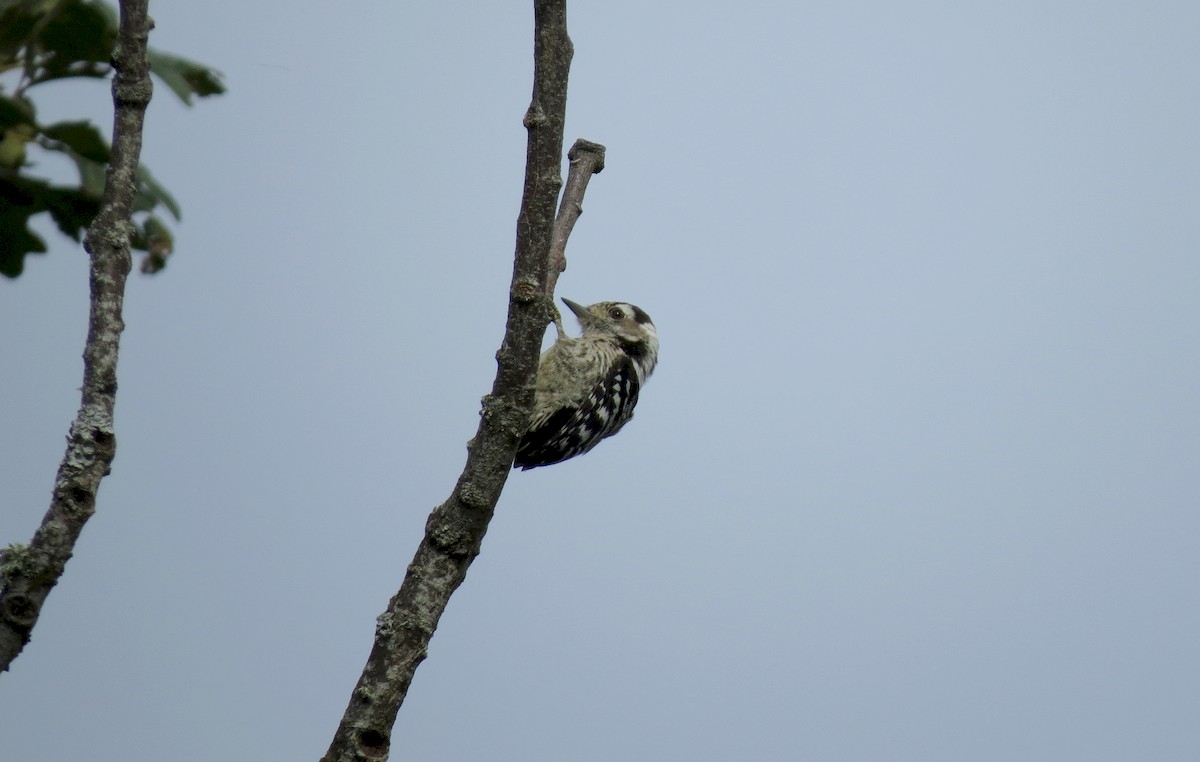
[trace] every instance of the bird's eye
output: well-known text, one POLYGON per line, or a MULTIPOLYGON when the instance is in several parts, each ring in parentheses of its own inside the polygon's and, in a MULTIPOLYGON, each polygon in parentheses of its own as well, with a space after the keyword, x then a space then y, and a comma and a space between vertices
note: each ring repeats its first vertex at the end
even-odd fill
POLYGON ((618 307, 614 307, 609 310, 609 316, 611 319, 618 320, 622 319, 624 315, 623 311, 618 307))

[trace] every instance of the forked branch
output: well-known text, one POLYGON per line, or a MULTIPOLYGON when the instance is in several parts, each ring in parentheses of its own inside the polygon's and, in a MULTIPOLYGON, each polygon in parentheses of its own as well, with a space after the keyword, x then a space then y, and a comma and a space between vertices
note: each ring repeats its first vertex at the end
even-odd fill
POLYGON ((481 420, 463 471, 450 497, 430 513, 424 536, 402 584, 377 622, 373 648, 323 762, 376 762, 388 758, 394 721, 447 603, 475 559, 511 467, 516 448, 528 422, 542 337, 548 322, 546 293, 556 202, 560 191, 563 129, 572 46, 567 33, 565 0, 535 0, 535 61, 533 97, 525 119, 528 135, 524 190, 517 225, 517 239, 506 332, 497 357, 498 368, 491 394, 484 398, 481 420))

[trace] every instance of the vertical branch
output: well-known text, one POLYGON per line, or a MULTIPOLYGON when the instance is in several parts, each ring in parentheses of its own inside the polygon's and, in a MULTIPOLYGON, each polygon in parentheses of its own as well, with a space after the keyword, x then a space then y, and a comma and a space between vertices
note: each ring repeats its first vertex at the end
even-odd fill
POLYGON ((148 15, 148 0, 120 0, 120 31, 113 57, 115 72, 112 89, 115 112, 112 149, 100 210, 88 230, 84 245, 90 256, 90 305, 89 328, 84 351, 84 376, 80 407, 69 433, 66 451, 56 476, 50 506, 30 544, 6 549, 0 572, 0 670, 6 670, 29 639, 47 596, 62 574, 83 527, 94 511, 99 482, 109 472, 116 450, 113 419, 117 381, 116 372, 120 335, 123 329, 122 309, 125 284, 130 268, 130 242, 134 231, 130 218, 137 186, 136 175, 141 150, 144 115, 152 94, 146 50, 151 21, 148 15))
POLYGON ((534 81, 532 100, 524 121, 528 134, 524 190, 517 223, 515 257, 506 332, 497 356, 498 368, 491 394, 484 398, 480 423, 463 471, 451 495, 427 518, 426 531, 400 588, 378 619, 373 647, 326 755, 324 762, 374 761, 387 759, 395 718, 451 595, 458 588, 477 554, 509 472, 516 449, 529 417, 542 336, 547 323, 546 281, 556 202, 561 185, 562 146, 568 76, 573 47, 567 34, 565 0, 535 0, 534 81))

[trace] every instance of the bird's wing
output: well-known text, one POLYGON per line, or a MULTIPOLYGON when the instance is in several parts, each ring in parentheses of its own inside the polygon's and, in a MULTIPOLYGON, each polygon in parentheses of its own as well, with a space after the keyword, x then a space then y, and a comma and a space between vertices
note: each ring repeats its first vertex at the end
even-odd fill
POLYGON ((544 421, 533 427, 525 434, 517 450, 514 466, 526 469, 553 464, 587 452, 601 440, 618 432, 632 416, 639 395, 640 387, 633 362, 623 355, 603 379, 585 394, 579 405, 562 407, 550 414, 544 421))

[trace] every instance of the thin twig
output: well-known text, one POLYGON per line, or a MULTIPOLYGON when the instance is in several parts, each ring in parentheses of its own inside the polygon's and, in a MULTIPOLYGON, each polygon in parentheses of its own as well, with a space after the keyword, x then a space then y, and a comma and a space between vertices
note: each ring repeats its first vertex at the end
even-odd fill
POLYGON ((84 351, 84 380, 79 411, 70 429, 66 451, 56 476, 50 507, 30 544, 4 553, 0 594, 0 670, 6 670, 28 641, 48 594, 62 574, 84 524, 95 511, 96 494, 103 477, 109 472, 116 450, 113 420, 117 382, 116 374, 125 284, 131 265, 130 244, 134 231, 130 218, 136 190, 136 177, 142 142, 144 115, 152 93, 146 49, 151 23, 147 10, 148 0, 120 0, 120 31, 113 55, 115 74, 113 81, 114 120, 113 143, 100 210, 90 226, 84 244, 90 255, 90 306, 89 329, 84 351))
POLYGON ((528 422, 541 341, 547 322, 545 289, 556 202, 561 185, 562 136, 572 45, 567 35, 565 0, 535 0, 535 64, 533 98, 525 119, 528 137, 524 191, 517 226, 517 240, 506 333, 497 356, 498 368, 491 394, 484 398, 481 420, 463 471, 450 497, 430 514, 424 536, 400 588, 378 620, 373 648, 323 762, 379 762, 389 755, 393 725, 418 665, 426 657, 428 645, 451 595, 462 582, 480 546, 511 467, 517 444, 528 422))
POLYGON ((569 165, 568 177, 555 222, 551 249, 547 293, 552 302, 559 275, 566 270, 565 248, 569 237, 578 218, 583 212, 582 203, 591 175, 600 173, 605 167, 605 146, 578 138, 568 153, 569 165))

